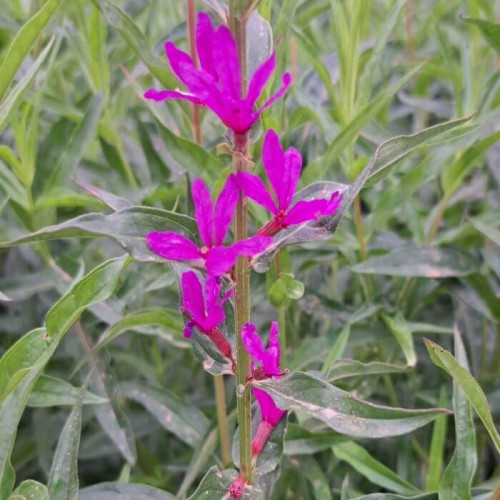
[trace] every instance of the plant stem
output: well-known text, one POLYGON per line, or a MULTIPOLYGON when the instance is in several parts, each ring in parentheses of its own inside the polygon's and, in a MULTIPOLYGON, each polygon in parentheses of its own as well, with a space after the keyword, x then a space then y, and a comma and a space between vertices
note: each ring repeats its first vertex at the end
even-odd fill
MULTIPOLYGON (((249 321, 249 260, 241 255, 237 260, 235 272, 235 325, 237 360, 236 377, 236 386, 240 466, 240 473, 246 484, 251 484, 252 478, 251 437, 251 396, 250 389, 246 384, 249 374, 249 357, 242 343, 241 332, 243 324, 249 321)), ((234 0, 229 3, 229 22, 238 47, 241 72, 241 95, 246 95, 246 25, 245 20, 240 18, 237 11, 237 4, 234 0)), ((245 171, 248 143, 248 134, 234 134, 233 141, 234 150, 233 161, 234 172, 245 171)), ((235 226, 235 241, 247 238, 247 209, 245 197, 240 192, 236 209, 235 226)))
POLYGON ((216 402, 217 415, 221 450, 221 460, 224 467, 226 467, 231 461, 230 445, 226 409, 226 400, 223 376, 222 375, 214 376, 214 383, 216 402))
MULTIPOLYGON (((196 40, 195 13, 195 9, 194 0, 186 0, 186 6, 187 20, 189 39, 189 49, 192 60, 197 64, 196 40)), ((197 144, 201 144, 202 140, 200 121, 200 109, 198 105, 193 103, 191 108, 192 110, 191 116, 193 135, 194 140, 197 144)))
MULTIPOLYGON (((353 204, 354 208, 354 218, 355 224, 359 247, 360 257, 360 261, 363 261, 367 259, 366 243, 364 238, 362 222, 362 218, 361 203, 358 195, 354 200, 353 204)), ((362 282, 365 293, 366 298, 369 299, 372 293, 372 283, 371 279, 369 275, 363 274, 362 277, 362 282)))

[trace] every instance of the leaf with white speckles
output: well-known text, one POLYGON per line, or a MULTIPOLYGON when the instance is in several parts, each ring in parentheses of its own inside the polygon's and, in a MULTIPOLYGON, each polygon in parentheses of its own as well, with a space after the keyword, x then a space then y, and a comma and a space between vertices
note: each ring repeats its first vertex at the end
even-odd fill
POLYGON ((382 406, 364 401, 320 379, 303 372, 295 372, 276 380, 266 380, 254 382, 255 386, 266 390, 274 399, 278 407, 284 409, 301 411, 314 418, 320 420, 339 433, 357 437, 374 438, 381 438, 406 434, 425 425, 447 411, 443 409, 430 409, 412 410, 382 406))

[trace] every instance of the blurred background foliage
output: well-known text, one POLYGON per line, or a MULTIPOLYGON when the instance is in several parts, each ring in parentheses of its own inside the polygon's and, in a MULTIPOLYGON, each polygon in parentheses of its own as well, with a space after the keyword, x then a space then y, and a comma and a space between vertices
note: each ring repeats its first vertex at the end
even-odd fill
MULTIPOLYGON (((285 100, 266 112, 252 139, 257 168, 263 127, 278 129, 284 144, 298 148, 304 157, 303 186, 317 180, 352 182, 380 143, 393 136, 413 133, 434 124, 475 114, 460 134, 420 149, 394 166, 389 175, 365 188, 337 232, 328 240, 285 249, 268 275, 252 275, 252 320, 261 327, 277 317, 287 336, 287 366, 292 369, 323 369, 335 384, 371 401, 410 408, 451 405, 452 379, 430 361, 421 337, 428 336, 453 353, 453 328, 461 332, 471 372, 485 391, 494 420, 500 415, 500 141, 500 67, 499 2, 486 0, 261 0, 249 34, 252 47, 275 45, 278 58, 278 75, 288 67, 294 83, 285 100)), ((182 102, 155 104, 141 98, 142 90, 153 84, 174 89, 178 84, 165 62, 161 46, 167 38, 187 48, 185 3, 154 0, 6 0, 0 11, 0 240, 5 241, 87 213, 110 213, 133 206, 149 206, 190 214, 189 181, 199 175, 217 189, 230 167, 226 133, 211 114, 202 109, 202 148, 193 142, 190 107, 182 102)), ((64 338, 32 392, 20 423, 11 458, 19 482, 30 477, 44 484, 54 479, 54 450, 72 405, 83 405, 78 467, 81 488, 106 481, 144 483, 182 496, 191 492, 209 466, 219 463, 213 385, 182 334, 175 275, 165 264, 135 261, 123 272, 112 298, 90 307, 64 338), (92 369, 88 395, 78 392, 92 369)), ((275 498, 351 498, 379 491, 407 494, 435 491, 456 444, 453 416, 444 416, 412 435, 378 441, 363 440, 346 446, 333 431, 298 415, 290 419, 275 498)), ((43 325, 47 311, 75 280, 102 262, 124 252, 113 238, 60 238, 0 250, 0 355, 28 331, 43 325)), ((498 455, 479 419, 473 421, 477 439, 466 447, 465 458, 478 466, 473 476, 474 496, 485 499, 499 477, 498 455)), ((197 7, 223 16, 223 1, 197 1, 197 7)), ((225 382, 230 413, 235 406, 233 381, 225 382)), ((256 226, 265 220, 265 213, 253 205, 251 214, 256 226)), ((103 225, 101 233, 130 230, 103 225)), ((133 218, 115 224, 134 224, 133 218)))

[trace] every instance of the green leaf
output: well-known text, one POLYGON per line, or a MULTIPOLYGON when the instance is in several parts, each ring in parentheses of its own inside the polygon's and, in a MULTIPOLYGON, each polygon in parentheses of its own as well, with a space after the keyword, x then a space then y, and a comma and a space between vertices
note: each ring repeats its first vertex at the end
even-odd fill
POLYGON ((174 88, 172 79, 167 71, 165 62, 161 59, 151 53, 150 45, 144 35, 139 28, 134 22, 125 12, 108 0, 92 0, 95 6, 99 8, 105 16, 107 21, 119 34, 138 57, 142 60, 149 70, 160 82, 165 88, 174 88))
MULTIPOLYGON (((347 126, 343 127, 341 131, 327 148, 323 165, 320 172, 317 172, 320 177, 325 175, 326 171, 339 157, 343 152, 357 137, 364 126, 378 113, 394 99, 395 94, 419 72, 425 63, 417 66, 408 72, 396 82, 391 85, 385 86, 383 90, 371 100, 371 102, 361 109, 347 126)), ((397 142, 401 142, 401 137, 399 137, 397 142)))
POLYGON ((82 405, 85 391, 82 387, 78 396, 77 401, 70 414, 61 432, 53 460, 48 482, 48 486, 51 500, 75 500, 78 496, 79 483, 78 478, 78 454, 80 441, 81 427, 82 405))
POLYGON ((47 333, 51 340, 55 339, 59 340, 74 322, 89 305, 104 300, 110 296, 116 287, 121 271, 130 263, 130 259, 127 255, 122 257, 110 260, 97 267, 74 285, 48 312, 45 319, 47 329, 47 333))
POLYGON ((401 313, 397 313, 393 318, 384 314, 382 316, 385 322, 404 353, 408 367, 413 367, 416 365, 417 361, 412 333, 409 327, 401 313))
POLYGON ((81 122, 74 132, 69 141, 58 162, 55 166, 45 186, 45 192, 40 201, 43 202, 43 197, 52 195, 59 188, 67 183, 73 173, 74 169, 86 152, 87 147, 90 141, 94 138, 102 112, 104 101, 102 94, 97 94, 92 97, 81 122))
MULTIPOLYGON (((46 315, 46 322, 52 335, 48 335, 45 329, 37 329, 25 335, 4 354, 0 361, 0 367, 5 367, 8 374, 17 373, 17 384, 13 385, 9 380, 4 378, 0 388, 7 395, 0 406, 0 498, 8 498, 16 478, 10 460, 18 425, 34 385, 41 372, 57 348, 60 341, 71 325, 84 310, 94 303, 107 299, 113 291, 119 276, 128 261, 127 256, 116 259, 112 259, 95 268, 74 285, 69 292, 60 299, 46 315), (13 369, 17 362, 17 370, 13 369)), ((4 371, 0 368, 0 374, 4 371)))
POLYGON ((500 230, 492 225, 486 223, 482 220, 478 218, 471 218, 470 221, 474 228, 491 241, 495 244, 500 247, 500 230))
POLYGON ((500 452, 500 436, 496 428, 488 407, 488 403, 483 391, 477 382, 467 369, 462 366, 452 355, 437 344, 428 339, 424 339, 425 343, 431 359, 436 365, 448 373, 463 391, 474 409, 482 421, 498 451, 500 452))
POLYGON ((138 402, 144 406, 157 420, 163 427, 174 434, 184 442, 194 447, 198 446, 208 431, 209 427, 209 422, 205 415, 195 407, 187 404, 183 399, 164 389, 160 389, 130 382, 122 384, 121 387, 123 396, 138 402))
POLYGON ((29 52, 41 32, 63 0, 47 0, 37 13, 22 26, 11 43, 0 67, 0 100, 1 100, 25 57, 29 52))
POLYGON ((8 500, 50 500, 49 492, 46 486, 36 481, 32 480, 25 480, 15 489, 11 495, 8 500))
POLYGON ((409 367, 379 362, 362 363, 356 360, 344 359, 338 359, 330 366, 326 377, 329 382, 351 377, 364 377, 372 375, 377 375, 391 373, 407 373, 409 367))
POLYGON ((195 224, 190 217, 160 209, 148 207, 131 207, 108 215, 97 213, 86 214, 53 226, 49 226, 33 233, 5 242, 0 242, 0 249, 25 243, 62 238, 111 237, 126 249, 136 260, 166 262, 161 257, 150 251, 145 241, 145 235, 150 231, 160 231, 169 230, 183 233, 194 240, 195 224))
POLYGON ((330 430, 318 432, 313 432, 297 424, 289 423, 285 437, 284 450, 284 455, 292 455, 313 454, 328 449, 332 446, 350 440, 347 436, 342 435, 330 430))
POLYGON ((299 474, 301 478, 306 478, 310 484, 314 493, 314 498, 324 500, 332 500, 331 488, 328 482, 328 478, 316 460, 311 456, 300 456, 294 458, 290 465, 293 469, 295 473, 299 474))
POLYGON ((323 422, 337 432, 355 437, 380 438, 405 434, 425 425, 447 410, 440 409, 408 410, 377 405, 358 399, 351 394, 329 384, 325 381, 306 373, 295 372, 276 380, 255 381, 254 385, 267 391, 274 399, 279 408, 300 411, 323 422))
POLYGON ((363 447, 352 441, 333 446, 332 449, 337 458, 350 464, 357 471, 371 482, 387 490, 406 495, 419 494, 419 490, 383 464, 375 458, 363 447))
MULTIPOLYGON (((41 408, 46 407, 74 405, 77 401, 81 390, 63 380, 45 375, 41 375, 36 382, 28 401, 28 406, 41 408)), ((88 391, 84 391, 83 404, 100 404, 108 401, 88 391)))
POLYGON ((340 332, 323 364, 322 371, 329 374, 332 364, 338 359, 342 356, 345 351, 349 339, 351 328, 350 323, 347 323, 340 332))
POLYGON ((174 500, 175 498, 172 494, 150 486, 139 484, 127 484, 115 482, 107 482, 84 488, 78 492, 78 500, 174 500))
POLYGON ((477 26, 484 38, 487 42, 496 52, 500 54, 500 25, 486 20, 474 18, 466 17, 461 17, 461 19, 467 23, 477 26))
MULTIPOLYGON (((440 480, 442 474, 443 462, 443 457, 445 449, 446 439, 447 416, 444 415, 439 417, 435 420, 434 425, 430 449, 428 454, 429 458, 425 483, 425 491, 438 491, 440 480)), ((447 396, 447 392, 444 386, 442 386, 440 392, 438 403, 441 407, 446 404, 447 396)))
MULTIPOLYGON (((460 385, 454 379, 453 384, 453 406, 455 425, 455 448, 452 456, 441 478, 439 486, 439 500, 445 500, 452 498, 459 500, 471 500, 471 487, 477 466, 476 435, 472 407, 460 385)), ((465 349, 458 328, 455 327, 454 334, 455 355, 458 362, 465 370, 469 370, 465 349)))
POLYGON ((442 171, 441 182, 445 195, 445 196, 449 196, 461 185, 463 180, 471 168, 477 165, 482 158, 483 154, 494 144, 500 139, 500 131, 497 131, 478 141, 466 150, 458 159, 449 165, 442 171))
MULTIPOLYGON (((51 51, 55 39, 53 37, 26 73, 3 101, 0 105, 0 133, 2 133, 9 121, 11 115, 24 93, 43 64, 51 51)), ((0 82, 2 78, 0 71, 0 82)))
POLYGON ((47 350, 50 344, 49 340, 45 335, 45 330, 40 328, 28 333, 14 344, 0 359, 0 403, 3 403, 6 398, 29 372, 39 359, 47 350))
POLYGON ((400 159, 419 148, 430 143, 437 144, 452 140, 458 135, 462 135, 462 127, 460 127, 471 120, 473 115, 464 118, 446 122, 430 127, 411 135, 406 135, 399 136, 384 143, 384 147, 379 153, 375 164, 364 187, 368 187, 386 176, 391 172, 391 168, 400 159), (450 131, 455 132, 450 135, 450 131))
POLYGON ((402 247, 391 251, 385 255, 372 257, 350 268, 356 273, 377 274, 392 276, 419 277, 438 279, 450 277, 465 276, 478 270, 478 264, 475 259, 468 254, 456 248, 428 247, 402 247))

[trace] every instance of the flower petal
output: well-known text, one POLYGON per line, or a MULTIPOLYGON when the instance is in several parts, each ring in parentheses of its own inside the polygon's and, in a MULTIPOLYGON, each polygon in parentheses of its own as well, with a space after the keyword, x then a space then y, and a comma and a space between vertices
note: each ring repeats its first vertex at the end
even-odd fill
POLYGON ((265 134, 262 149, 262 161, 268 178, 278 200, 278 205, 281 206, 280 199, 281 185, 284 176, 285 160, 285 156, 281 146, 278 134, 272 129, 268 129, 265 134))
POLYGON ((195 326, 195 323, 192 321, 188 321, 185 325, 183 329, 183 335, 185 338, 189 338, 190 337, 195 326))
POLYGON ((246 100, 252 109, 275 68, 276 61, 274 51, 270 57, 260 64, 252 76, 248 86, 248 90, 246 100))
POLYGON ((272 398, 268 393, 261 389, 254 387, 253 386, 252 391, 254 396, 258 403, 260 408, 262 421, 266 421, 274 427, 278 423, 285 411, 277 407, 272 398))
POLYGON ((180 99, 189 101, 193 103, 202 105, 203 103, 198 97, 191 93, 173 90, 159 90, 151 88, 144 92, 143 96, 147 99, 153 100, 159 102, 169 99, 180 99))
POLYGON ((277 365, 279 368, 280 353, 279 332, 278 323, 272 320, 270 328, 268 342, 268 350, 272 349, 277 351, 276 360, 277 358, 277 365))
POLYGON ((272 242, 272 238, 263 236, 254 236, 238 241, 226 248, 237 252, 237 255, 243 255, 248 257, 252 257, 264 251, 272 242))
POLYGON ((260 362, 263 357, 265 357, 265 349, 263 345, 260 337, 256 330, 255 325, 250 322, 246 322, 242 327, 241 336, 243 345, 250 356, 256 360, 260 362))
POLYGON ((316 220, 323 215, 330 215, 337 209, 341 202, 343 196, 337 191, 331 195, 330 199, 308 200, 302 200, 296 203, 287 213, 283 220, 283 225, 286 226, 296 224, 310 220, 316 220))
POLYGON ((237 183, 243 193, 249 198, 250 198, 274 214, 278 212, 276 205, 265 185, 257 175, 245 172, 239 172, 237 175, 237 183))
POLYGON ((215 276, 221 276, 231 269, 235 263, 238 256, 237 249, 233 249, 229 247, 219 246, 214 246, 207 252, 205 261, 207 272, 215 276))
POLYGON ((184 83, 187 84, 184 80, 184 76, 189 69, 196 70, 196 68, 190 56, 185 52, 177 48, 173 42, 167 41, 164 46, 167 59, 168 59, 170 66, 175 75, 184 83))
POLYGON ((173 260, 193 260, 201 258, 201 254, 197 246, 190 240, 181 234, 168 231, 162 232, 158 232, 149 232, 146 236, 146 241, 151 250, 166 259, 173 260))
POLYGON ((241 74, 238 52, 238 48, 235 40, 229 28, 225 26, 220 26, 215 32, 215 37, 213 47, 213 63, 219 77, 221 88, 226 96, 235 99, 240 99, 241 95, 241 74))
POLYGON ((205 246, 210 247, 213 245, 213 228, 214 224, 213 215, 213 208, 210 193, 201 178, 195 178, 192 183, 191 193, 195 209, 195 218, 201 238, 205 246))
POLYGON ((194 271, 187 271, 182 274, 181 279, 181 296, 182 306, 192 317, 195 321, 200 322, 205 318, 205 306, 201 284, 198 277, 194 271))
POLYGON ((215 202, 214 217, 215 245, 221 245, 224 239, 232 219, 238 198, 238 188, 234 174, 229 174, 221 191, 215 202))
POLYGON ((217 77, 213 64, 212 56, 213 50, 213 43, 215 36, 215 32, 209 15, 204 12, 199 12, 198 15, 196 29, 196 44, 198 56, 201 68, 202 68, 213 76, 216 81, 217 77))
POLYGON ((225 316, 222 307, 223 302, 219 301, 220 287, 216 277, 208 274, 205 280, 205 298, 207 318, 209 324, 205 326, 213 327, 217 325, 224 320, 225 316))
POLYGON ((294 148, 288 148, 284 154, 285 160, 284 175, 281 184, 281 188, 279 196, 280 204, 280 209, 285 210, 289 207, 297 186, 299 179, 302 166, 302 158, 300 153, 294 148))
POLYGON ((255 112, 257 116, 261 114, 263 110, 270 106, 277 100, 282 97, 288 88, 291 82, 291 74, 287 72, 282 75, 282 85, 270 98, 265 101, 263 105, 258 108, 256 112, 255 112))

